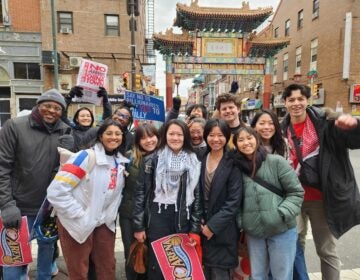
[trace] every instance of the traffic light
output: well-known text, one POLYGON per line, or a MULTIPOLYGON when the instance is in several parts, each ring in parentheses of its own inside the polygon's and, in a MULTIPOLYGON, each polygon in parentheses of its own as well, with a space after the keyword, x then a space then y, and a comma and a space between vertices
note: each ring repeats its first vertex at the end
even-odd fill
POLYGON ((313 84, 313 90, 312 94, 315 98, 316 97, 319 95, 318 88, 318 84, 313 84))
POLYGON ((141 76, 140 74, 136 74, 136 78, 135 82, 136 90, 138 91, 142 89, 142 85, 141 76))
POLYGON ((140 15, 139 8, 139 0, 131 0, 127 0, 127 13, 130 17, 131 15, 131 2, 133 1, 134 3, 134 14, 135 16, 139 16, 140 15))
POLYGON ((128 89, 128 73, 126 72, 124 73, 123 74, 123 87, 127 89, 128 89))

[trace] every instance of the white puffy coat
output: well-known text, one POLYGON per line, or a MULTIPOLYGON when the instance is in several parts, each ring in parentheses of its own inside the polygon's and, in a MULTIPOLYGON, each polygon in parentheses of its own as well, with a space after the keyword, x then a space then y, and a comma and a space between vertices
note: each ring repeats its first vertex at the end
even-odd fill
POLYGON ((96 162, 94 167, 87 176, 85 176, 90 157, 86 154, 82 161, 81 151, 75 154, 68 160, 57 174, 47 190, 47 198, 53 206, 62 225, 77 242, 84 243, 95 228, 105 223, 109 229, 115 232, 115 222, 122 196, 122 192, 124 185, 124 164, 129 160, 120 154, 115 158, 107 156, 101 143, 94 146, 96 162), (111 170, 115 165, 115 159, 118 166, 116 186, 114 189, 108 189, 111 176, 111 170))

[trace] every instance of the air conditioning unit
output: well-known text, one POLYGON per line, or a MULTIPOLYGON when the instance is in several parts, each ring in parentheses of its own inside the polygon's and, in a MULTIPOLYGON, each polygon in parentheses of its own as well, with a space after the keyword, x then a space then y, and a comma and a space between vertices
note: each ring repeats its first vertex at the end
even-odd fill
POLYGON ((72 32, 71 28, 67 27, 63 27, 60 29, 60 33, 67 34, 72 33, 72 32))
POLYGON ((69 59, 69 63, 71 67, 80 67, 82 59, 82 57, 70 57, 69 59))

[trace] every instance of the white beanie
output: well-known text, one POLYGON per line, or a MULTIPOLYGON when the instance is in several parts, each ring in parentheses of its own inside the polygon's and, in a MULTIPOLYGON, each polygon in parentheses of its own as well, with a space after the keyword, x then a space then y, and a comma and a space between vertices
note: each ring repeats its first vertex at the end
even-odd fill
POLYGON ((61 105, 62 109, 64 110, 66 109, 66 105, 65 100, 61 93, 56 89, 50 89, 42 94, 37 100, 36 103, 39 104, 46 101, 52 101, 57 103, 61 105))

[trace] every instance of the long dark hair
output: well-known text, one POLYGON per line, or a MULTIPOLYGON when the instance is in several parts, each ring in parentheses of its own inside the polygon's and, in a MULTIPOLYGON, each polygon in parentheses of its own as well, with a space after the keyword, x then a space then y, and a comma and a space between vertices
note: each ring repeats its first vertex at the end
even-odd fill
POLYGON ((272 120, 273 123, 275 128, 275 132, 271 139, 270 140, 271 147, 272 147, 274 152, 282 156, 285 156, 286 152, 286 144, 284 139, 282 135, 282 131, 277 117, 274 112, 268 109, 263 109, 263 110, 257 113, 256 114, 253 119, 251 123, 251 127, 255 129, 257 123, 260 117, 265 114, 268 114, 272 120))
MULTIPOLYGON (((208 146, 207 138, 210 133, 214 127, 219 127, 220 130, 226 139, 226 142, 227 144, 231 136, 231 132, 226 122, 220 119, 212 119, 208 121, 207 122, 204 128, 204 139, 208 147, 209 152, 211 150, 209 144, 208 146)), ((224 150, 226 149, 226 145, 225 143, 224 150)))
POLYGON ((75 113, 73 119, 73 121, 76 126, 80 126, 79 122, 78 121, 78 117, 80 113, 80 112, 85 110, 89 112, 92 120, 90 125, 88 126, 91 127, 92 127, 94 122, 94 117, 92 112, 89 108, 85 107, 82 107, 78 109, 75 113))
POLYGON ((148 123, 142 123, 137 127, 135 131, 134 144, 133 154, 134 156, 134 165, 139 168, 139 165, 143 157, 146 153, 143 149, 140 144, 140 141, 143 137, 148 136, 153 137, 151 136, 156 136, 159 143, 160 136, 158 130, 152 125, 148 123))
POLYGON ((251 177, 253 177, 256 173, 257 168, 256 163, 257 154, 260 152, 261 142, 260 138, 258 134, 253 128, 243 126, 245 127, 240 127, 235 133, 233 137, 233 143, 237 152, 242 155, 244 156, 243 153, 240 152, 237 146, 237 143, 240 133, 244 131, 251 135, 255 137, 257 145, 251 162, 252 162, 252 168, 251 177))
POLYGON ((121 149, 125 143, 124 130, 118 122, 110 118, 109 118, 105 120, 99 128, 97 132, 96 141, 96 142, 101 143, 101 137, 106 130, 109 126, 115 126, 119 128, 122 131, 123 135, 122 141, 121 145, 114 150, 114 154, 120 153, 121 149))
POLYGON ((171 125, 176 125, 180 127, 183 133, 184 137, 184 141, 182 149, 188 153, 193 152, 193 149, 191 143, 191 139, 189 130, 187 126, 183 121, 177 119, 173 119, 169 121, 163 126, 163 127, 161 131, 161 136, 159 148, 162 149, 167 145, 167 141, 166 136, 168 130, 171 125))

